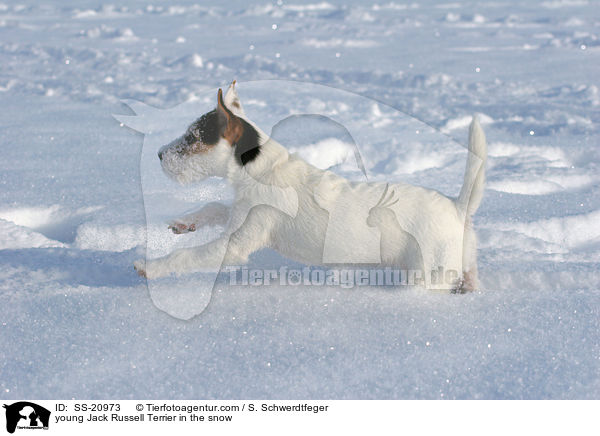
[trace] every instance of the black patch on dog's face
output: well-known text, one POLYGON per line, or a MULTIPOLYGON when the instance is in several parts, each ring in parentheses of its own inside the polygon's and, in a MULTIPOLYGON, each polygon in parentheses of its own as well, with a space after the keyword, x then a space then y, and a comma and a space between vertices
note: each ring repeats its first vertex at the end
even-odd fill
POLYGON ((234 152, 236 160, 239 164, 243 166, 257 158, 260 153, 259 135, 256 129, 246 121, 240 118, 243 128, 243 133, 240 139, 233 145, 235 148, 234 152))
MULTIPOLYGON (((184 146, 182 150, 177 150, 182 153, 193 152, 197 147, 198 143, 202 144, 201 149, 214 145, 220 140, 227 126, 227 121, 216 109, 203 115, 198 119, 192 123, 183 137, 184 146)), ((242 136, 233 145, 235 158, 238 163, 243 166, 252 161, 260 154, 259 135, 256 129, 243 119, 236 117, 242 125, 242 136)))
POLYGON ((203 115, 190 126, 184 138, 187 143, 191 144, 198 141, 205 145, 215 145, 219 140, 224 128, 223 122, 216 109, 203 115))

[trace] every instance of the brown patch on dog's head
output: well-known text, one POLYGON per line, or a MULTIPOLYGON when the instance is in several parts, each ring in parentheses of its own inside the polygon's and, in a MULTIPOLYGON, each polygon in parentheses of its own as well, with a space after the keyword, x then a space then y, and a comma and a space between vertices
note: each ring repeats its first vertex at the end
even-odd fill
MULTIPOLYGON (((244 119, 234 114, 225 104, 222 90, 218 89, 217 108, 202 116, 189 126, 185 134, 174 144, 169 147, 180 155, 187 155, 200 154, 206 152, 218 144, 221 138, 225 139, 234 150, 234 155, 237 162, 243 166, 252 161, 260 154, 260 135, 254 126, 244 119)), ((164 149, 159 154, 159 159, 163 159, 164 149)))
POLYGON ((218 93, 218 98, 217 111, 226 121, 226 125, 223 131, 222 135, 232 146, 236 144, 244 134, 244 126, 240 119, 231 112, 225 105, 223 99, 223 94, 222 89, 219 88, 218 93))
MULTIPOLYGON (((201 154, 216 146, 221 138, 225 139, 233 149, 236 161, 243 166, 257 158, 260 153, 260 135, 256 128, 244 119, 235 115, 225 104, 222 89, 218 89, 217 108, 205 114, 190 125, 187 131, 177 143, 170 146, 178 155, 201 154)), ((159 156, 162 162, 164 151, 160 151, 159 156)))

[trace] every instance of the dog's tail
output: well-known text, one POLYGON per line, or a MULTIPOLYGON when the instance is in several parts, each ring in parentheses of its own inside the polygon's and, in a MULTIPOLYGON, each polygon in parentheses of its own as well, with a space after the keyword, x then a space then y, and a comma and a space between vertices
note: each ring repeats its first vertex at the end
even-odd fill
POLYGON ((476 115, 470 124, 469 133, 468 155, 464 178, 464 182, 459 195, 455 202, 459 213, 466 218, 472 216, 477 210, 481 202, 483 196, 485 180, 485 169, 487 153, 486 140, 485 135, 476 115))

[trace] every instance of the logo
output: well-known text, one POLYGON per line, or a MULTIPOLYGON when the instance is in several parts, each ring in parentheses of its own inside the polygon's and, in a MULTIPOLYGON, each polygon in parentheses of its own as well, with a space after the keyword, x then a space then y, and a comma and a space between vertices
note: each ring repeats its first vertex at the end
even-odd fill
POLYGON ((6 428, 9 433, 14 433, 16 429, 48 429, 51 412, 48 410, 34 403, 24 401, 2 406, 6 409, 6 428))

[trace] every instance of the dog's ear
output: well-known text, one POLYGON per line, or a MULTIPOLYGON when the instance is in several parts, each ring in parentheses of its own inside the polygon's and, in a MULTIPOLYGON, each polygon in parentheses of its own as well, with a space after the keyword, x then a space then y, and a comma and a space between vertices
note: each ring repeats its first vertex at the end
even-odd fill
POLYGON ((243 116, 245 114, 235 87, 236 85, 236 80, 233 80, 225 94, 224 101, 228 108, 235 114, 243 116))
POLYGON ((228 109, 224 102, 222 89, 218 89, 218 93, 217 112, 221 122, 224 127, 222 129, 222 135, 231 145, 235 145, 243 135, 244 131, 244 127, 240 119, 228 109))

